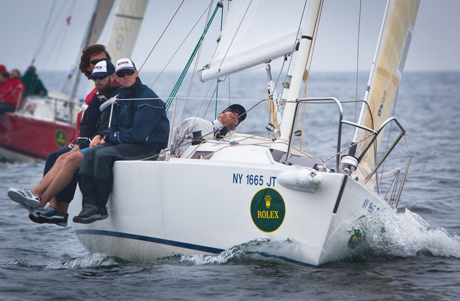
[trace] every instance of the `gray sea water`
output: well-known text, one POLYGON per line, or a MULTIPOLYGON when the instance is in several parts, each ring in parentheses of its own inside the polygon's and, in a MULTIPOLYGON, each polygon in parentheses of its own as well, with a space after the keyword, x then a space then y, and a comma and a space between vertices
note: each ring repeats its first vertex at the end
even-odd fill
MULTIPOLYGON (((28 220, 27 212, 7 197, 6 192, 9 187, 31 188, 41 179, 44 162, 39 160, 31 163, 0 163, 0 300, 143 300, 263 300, 457 300, 460 293, 460 226, 459 218, 460 204, 460 122, 458 116, 460 112, 460 73, 406 73, 403 77, 397 101, 397 117, 407 132, 406 142, 414 158, 397 212, 378 215, 364 222, 367 230, 367 245, 352 258, 315 267, 296 266, 279 260, 259 257, 247 252, 244 243, 216 256, 190 256, 179 254, 150 263, 132 263, 102 254, 89 254, 80 244, 71 228, 35 224, 28 220)), ((356 96, 355 76, 350 73, 324 73, 311 76, 309 84, 310 96, 336 96, 341 100, 353 100, 356 96)), ((264 98, 266 84, 248 76, 243 80, 230 83, 238 92, 231 97, 264 98), (250 88, 257 94, 248 95, 245 91, 250 88)), ((240 132, 250 132, 260 118, 255 110, 239 128, 240 132)), ((174 79, 155 84, 154 88, 160 96, 168 95, 174 79)), ((324 133, 318 130, 309 142, 319 141, 324 133)), ((150 84, 155 76, 140 74, 146 84, 150 84)), ((359 78, 358 90, 362 91, 367 79, 359 78)), ((60 89, 60 84, 49 79, 45 84, 60 89)), ((321 110, 316 115, 323 118, 321 110)))

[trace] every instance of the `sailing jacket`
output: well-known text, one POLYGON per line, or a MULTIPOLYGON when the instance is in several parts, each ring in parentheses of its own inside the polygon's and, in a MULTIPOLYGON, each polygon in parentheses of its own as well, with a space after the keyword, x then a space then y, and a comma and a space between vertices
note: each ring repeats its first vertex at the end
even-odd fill
POLYGON ((172 147, 174 154, 179 154, 185 151, 186 148, 191 145, 194 138, 193 135, 194 132, 201 132, 201 136, 203 139, 207 139, 211 138, 224 127, 221 122, 217 119, 212 122, 196 117, 191 117, 186 119, 185 119, 174 129, 172 139, 172 147))
POLYGON ((144 143, 153 145, 158 150, 164 149, 167 145, 169 133, 169 121, 166 115, 165 107, 165 103, 157 96, 155 92, 145 85, 144 86, 138 77, 135 83, 130 87, 127 88, 121 87, 114 110, 110 127, 105 133, 104 140, 113 144, 129 143, 134 144, 144 143))
POLYGON ((20 80, 24 83, 25 90, 24 91, 24 97, 30 95, 47 95, 48 91, 47 90, 41 81, 36 74, 30 72, 26 72, 21 78, 20 80))
POLYGON ((79 127, 79 135, 78 144, 81 149, 88 147, 90 143, 89 139, 92 139, 95 135, 99 134, 103 137, 103 133, 108 127, 109 120, 111 108, 110 105, 101 112, 100 109, 101 105, 107 100, 117 95, 120 89, 112 85, 104 94, 100 93, 94 94, 92 99, 89 104, 88 108, 86 109, 80 124, 79 127))
POLYGON ((21 81, 15 78, 9 78, 0 88, 0 102, 6 103, 10 105, 15 109, 17 109, 22 106, 23 100, 24 85, 21 81))

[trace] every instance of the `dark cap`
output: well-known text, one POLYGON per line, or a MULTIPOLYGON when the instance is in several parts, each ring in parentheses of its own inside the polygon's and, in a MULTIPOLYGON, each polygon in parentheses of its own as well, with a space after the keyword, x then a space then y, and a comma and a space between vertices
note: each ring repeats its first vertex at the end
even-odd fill
POLYGON ((230 106, 223 111, 221 112, 223 113, 229 111, 233 112, 238 114, 238 118, 239 122, 240 123, 246 119, 246 112, 245 108, 241 105, 237 104, 234 104, 230 106))
POLYGON ((106 60, 102 60, 96 64, 90 77, 89 76, 90 79, 97 78, 103 78, 107 76, 107 75, 111 75, 115 73, 115 68, 113 64, 110 61, 106 60))

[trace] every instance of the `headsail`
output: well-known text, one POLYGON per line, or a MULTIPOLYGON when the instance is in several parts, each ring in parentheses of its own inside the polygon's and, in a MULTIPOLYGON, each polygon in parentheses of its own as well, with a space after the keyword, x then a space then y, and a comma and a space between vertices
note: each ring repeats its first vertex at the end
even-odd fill
POLYGON ((109 40, 106 44, 107 45, 107 49, 111 56, 113 61, 117 60, 124 57, 130 57, 135 44, 146 8, 148 0, 138 0, 134 1, 126 0, 121 0, 115 8, 116 13, 115 13, 109 40))
POLYGON ((84 46, 85 47, 96 43, 102 33, 105 24, 108 18, 114 2, 114 0, 99 0, 96 5, 96 9, 94 18, 90 27, 89 37, 84 46))
MULTIPOLYGON (((390 117, 397 94, 413 32, 420 0, 395 0, 389 2, 387 6, 387 11, 382 28, 381 36, 367 90, 365 100, 369 105, 369 109, 365 106, 363 106, 359 123, 370 129, 376 130, 390 117)), ((376 161, 376 153, 381 141, 382 134, 379 136, 375 143, 361 160, 358 171, 366 177, 376 161)), ((355 137, 355 141, 362 141, 370 132, 359 129, 355 137)), ((359 155, 369 139, 365 139, 363 143, 358 143, 357 154, 359 155)), ((370 186, 374 187, 374 181, 369 181, 370 186)))
POLYGON ((229 1, 229 9, 219 42, 208 68, 201 72, 201 81, 210 80, 260 65, 293 52, 295 48, 299 27, 299 20, 303 11, 304 1, 251 0, 253 1, 229 1))

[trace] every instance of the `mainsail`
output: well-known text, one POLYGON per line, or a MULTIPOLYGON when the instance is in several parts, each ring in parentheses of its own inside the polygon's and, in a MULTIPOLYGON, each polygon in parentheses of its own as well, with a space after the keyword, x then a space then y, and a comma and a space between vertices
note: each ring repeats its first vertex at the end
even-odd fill
POLYGON ((201 72, 201 81, 210 80, 254 67, 294 52, 300 24, 299 22, 305 1, 251 0, 253 1, 229 1, 229 9, 216 50, 207 68, 201 72))
POLYGON ((108 18, 114 2, 114 0, 99 0, 96 5, 96 8, 92 22, 90 26, 90 30, 88 38, 84 46, 85 47, 96 43, 102 33, 106 22, 108 18))
MULTIPOLYGON (((363 106, 360 119, 360 124, 370 129, 377 130, 390 117, 396 98, 414 28, 420 0, 395 0, 388 2, 387 11, 385 19, 382 28, 381 36, 370 77, 365 99, 369 107, 363 106)), ((361 180, 365 179, 376 162, 377 151, 381 141, 382 134, 380 134, 375 142, 362 159, 359 165, 358 173, 361 173, 362 177, 358 175, 361 180)), ((360 129, 355 136, 355 141, 365 141, 358 144, 357 151, 357 155, 360 155, 370 138, 366 138, 370 133, 367 131, 360 129)), ((375 181, 371 180, 368 185, 374 187, 375 181)))

